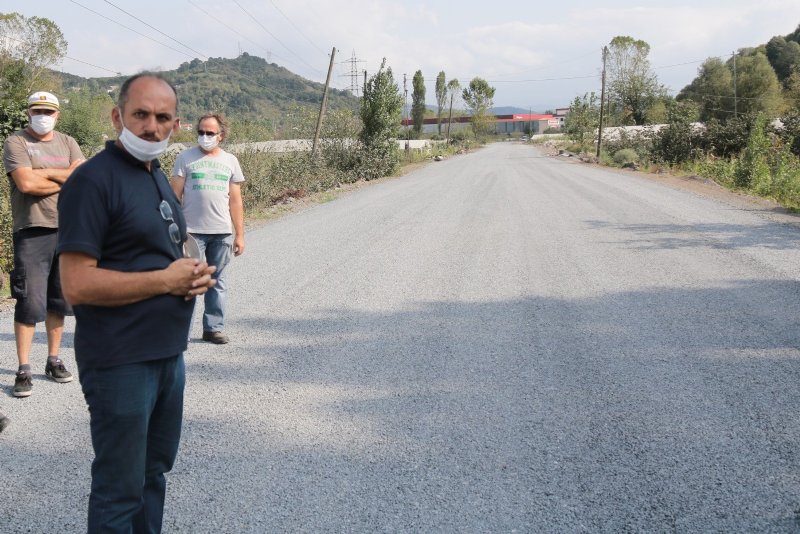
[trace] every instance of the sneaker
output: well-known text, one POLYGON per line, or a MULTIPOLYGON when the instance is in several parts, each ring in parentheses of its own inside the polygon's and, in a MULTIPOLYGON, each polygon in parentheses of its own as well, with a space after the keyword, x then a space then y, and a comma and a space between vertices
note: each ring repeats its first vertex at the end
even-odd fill
POLYGON ((13 391, 13 396, 18 397, 27 397, 31 395, 32 391, 32 378, 30 373, 24 372, 18 372, 16 375, 14 388, 13 391))
POLYGON ((10 419, 2 414, 1 412, 0 414, 0 434, 10 423, 10 419))
POLYGON ((229 343, 229 338, 221 332, 212 332, 204 331, 202 337, 203 341, 208 341, 215 344, 225 344, 229 343))
POLYGON ((52 380, 59 383, 65 383, 73 381, 73 377, 71 373, 67 371, 61 359, 56 359, 54 363, 51 363, 49 359, 45 368, 45 375, 52 380))

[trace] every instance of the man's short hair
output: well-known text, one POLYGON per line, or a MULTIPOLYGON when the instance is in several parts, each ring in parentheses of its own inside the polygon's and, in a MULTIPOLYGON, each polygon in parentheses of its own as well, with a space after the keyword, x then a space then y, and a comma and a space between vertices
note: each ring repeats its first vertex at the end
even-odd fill
POLYGON ((145 71, 130 77, 122 84, 117 101, 117 106, 121 109, 123 109, 128 100, 130 87, 137 79, 146 77, 160 80, 167 84, 172 90, 175 96, 176 102, 176 112, 177 114, 178 102, 177 91, 174 85, 159 73, 147 72, 145 71))
POLYGON ((201 122, 207 119, 215 119, 218 123, 220 128, 220 132, 223 138, 226 138, 229 130, 229 126, 227 121, 225 117, 222 113, 209 113, 205 114, 199 118, 196 125, 196 129, 199 129, 201 122))

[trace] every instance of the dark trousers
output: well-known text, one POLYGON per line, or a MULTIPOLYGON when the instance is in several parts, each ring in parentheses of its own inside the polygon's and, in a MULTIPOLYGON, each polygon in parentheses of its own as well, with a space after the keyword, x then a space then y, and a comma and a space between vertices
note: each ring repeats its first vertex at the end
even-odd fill
POLYGON ((80 369, 80 381, 90 414, 90 429, 95 458, 92 464, 92 480, 88 514, 88 533, 157 533, 161 531, 166 487, 165 473, 171 470, 176 457, 181 433, 185 374, 183 354, 174 357, 101 369, 94 368, 80 369))
POLYGON ((59 262, 55 254, 58 234, 56 229, 36 227, 21 229, 13 234, 14 256, 14 266, 10 276, 10 295, 16 299, 14 321, 21 323, 31 325, 44 321, 48 312, 63 316, 73 314, 71 307, 67 303, 63 296, 60 280, 59 262))

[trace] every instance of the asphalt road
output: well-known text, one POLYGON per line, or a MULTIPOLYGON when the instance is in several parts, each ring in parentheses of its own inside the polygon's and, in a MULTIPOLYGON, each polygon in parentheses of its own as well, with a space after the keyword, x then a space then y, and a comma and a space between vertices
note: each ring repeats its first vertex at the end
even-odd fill
MULTIPOLYGON (((800 223, 760 209, 749 209, 626 174, 544 157, 528 146, 506 143, 443 161, 248 231, 248 252, 233 263, 227 331, 233 342, 223 347, 192 341, 187 354, 187 386, 184 434, 177 464, 169 478, 165 532, 754 532, 800 532, 800 330, 800 223)), ((37 335, 34 350, 34 394, 26 400, 10 397, 15 365, 11 313, 0 314, 1 383, 0 409, 14 420, 0 438, 0 532, 80 532, 84 527, 91 457, 87 414, 78 383, 63 385, 44 380, 45 337, 37 335)), ((68 322, 64 359, 73 370, 72 323, 68 322)))

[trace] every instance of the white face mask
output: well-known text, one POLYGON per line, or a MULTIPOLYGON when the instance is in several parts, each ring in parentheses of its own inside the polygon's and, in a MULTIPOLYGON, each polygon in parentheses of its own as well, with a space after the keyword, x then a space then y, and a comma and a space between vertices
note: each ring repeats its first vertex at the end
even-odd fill
POLYGON ((127 129, 122 121, 122 112, 120 109, 120 121, 123 127, 122 131, 118 138, 125 150, 138 160, 144 162, 149 162, 159 157, 167 148, 171 132, 164 140, 157 142, 148 141, 137 136, 127 129))
POLYGON ((197 141, 199 146, 206 151, 210 151, 217 147, 219 143, 219 139, 218 135, 210 136, 198 135, 197 141))
POLYGON ((30 117, 29 123, 32 130, 39 135, 45 135, 51 132, 54 128, 56 121, 56 117, 53 115, 34 115, 30 117))

